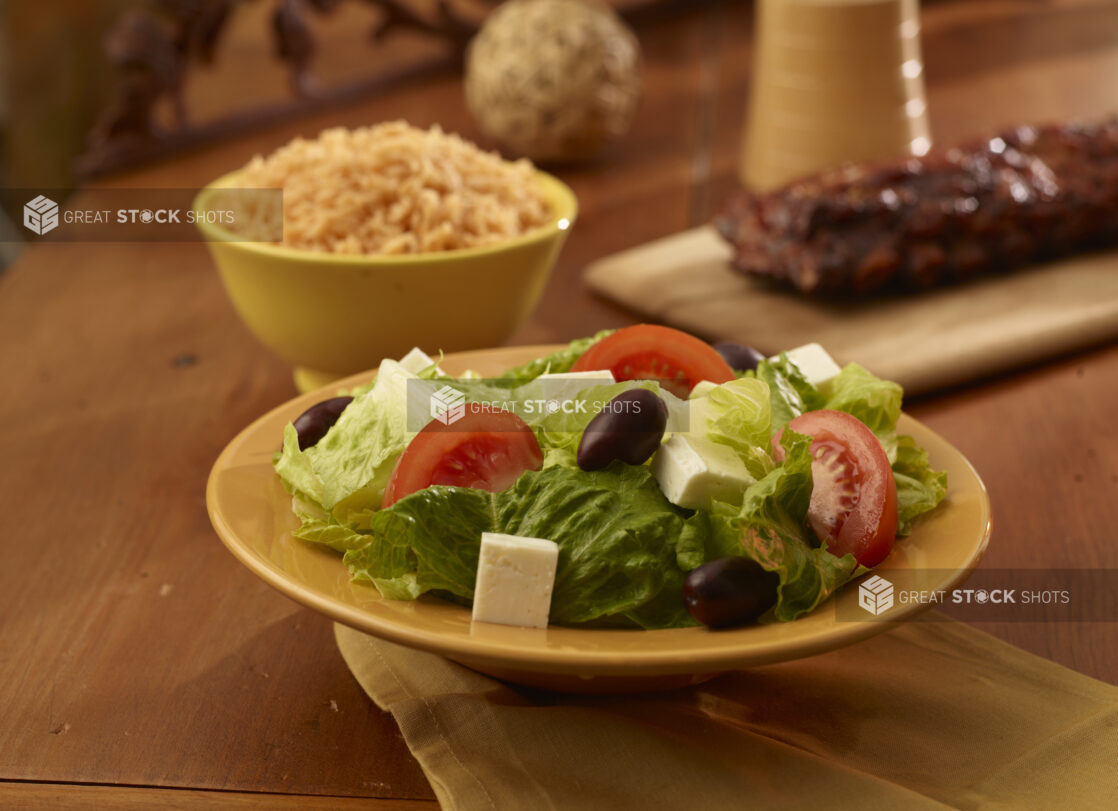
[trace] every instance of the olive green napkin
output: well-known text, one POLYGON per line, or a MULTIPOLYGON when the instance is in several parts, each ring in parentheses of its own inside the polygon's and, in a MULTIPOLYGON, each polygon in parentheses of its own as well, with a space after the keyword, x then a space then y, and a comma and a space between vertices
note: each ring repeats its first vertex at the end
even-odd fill
POLYGON ((593 809, 834 808, 885 809, 964 808, 1113 809, 1118 807, 1118 689, 1027 653, 959 622, 916 621, 860 644, 820 656, 731 674, 686 690, 628 697, 565 696, 506 685, 439 657, 388 643, 337 624, 335 631, 339 649, 356 678, 377 705, 392 714, 445 809, 593 809))

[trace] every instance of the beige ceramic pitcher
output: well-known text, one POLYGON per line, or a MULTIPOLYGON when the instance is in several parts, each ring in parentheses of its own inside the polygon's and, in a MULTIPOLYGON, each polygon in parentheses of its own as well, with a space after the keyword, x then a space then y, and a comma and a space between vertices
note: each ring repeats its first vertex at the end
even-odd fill
POLYGON ((763 190, 843 161, 926 153, 931 145, 926 108, 920 42, 919 0, 756 0, 755 51, 751 94, 739 165, 741 178, 747 187, 763 190))

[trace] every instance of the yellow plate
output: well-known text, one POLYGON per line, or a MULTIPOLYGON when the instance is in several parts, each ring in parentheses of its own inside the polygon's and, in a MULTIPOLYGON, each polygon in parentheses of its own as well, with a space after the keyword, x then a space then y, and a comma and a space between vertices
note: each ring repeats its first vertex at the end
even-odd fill
MULTIPOLYGON (((374 587, 352 583, 339 555, 328 549, 292 538, 297 525, 288 496, 271 467, 272 454, 280 445, 283 426, 311 405, 344 388, 370 381, 371 371, 339 381, 331 387, 297 397, 256 420, 233 439, 216 460, 207 484, 207 505, 214 528, 231 552, 257 575, 289 597, 344 624, 387 640, 442 655, 483 672, 514 682, 572 692, 634 692, 693 684, 722 672, 812 655, 854 643, 886 630, 927 607, 915 604, 896 604, 886 620, 850 620, 849 606, 857 601, 857 589, 849 587, 814 612, 796 621, 714 632, 701 628, 658 630, 585 630, 556 627, 541 630, 472 623, 469 610, 427 595, 416 601, 383 600, 374 587)), ((876 571, 883 576, 903 570, 908 584, 922 572, 921 589, 949 589, 961 583, 977 565, 990 535, 990 505, 984 485, 967 460, 941 437, 904 414, 898 427, 928 450, 932 465, 949 473, 949 493, 944 504, 921 520, 917 528, 876 571)), ((547 346, 494 349, 448 355, 441 366, 456 375, 470 368, 491 376, 556 348, 547 346)))

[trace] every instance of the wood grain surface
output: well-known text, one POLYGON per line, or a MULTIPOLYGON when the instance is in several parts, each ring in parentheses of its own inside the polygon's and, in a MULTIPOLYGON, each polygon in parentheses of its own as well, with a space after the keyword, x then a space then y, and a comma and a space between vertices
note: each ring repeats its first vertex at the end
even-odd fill
POLYGON ((284 811, 291 809, 318 811, 415 811, 432 808, 433 803, 425 800, 401 800, 354 797, 263 794, 236 792, 60 784, 20 783, 0 781, 0 806, 10 811, 23 809, 49 811, 62 808, 96 811, 127 811, 156 808, 172 811, 189 811, 213 809, 258 809, 262 807, 284 811))
MULTIPOLYGON (((202 502, 205 477, 220 448, 246 423, 294 394, 290 370, 255 343, 230 309, 202 245, 57 244, 32 247, 0 280, 0 366, 6 373, 0 404, 0 504, 5 523, 0 546, 0 776, 4 783, 0 806, 95 805, 93 789, 43 785, 73 783, 121 787, 101 805, 123 805, 148 788, 137 804, 161 802, 157 789, 202 791, 195 807, 226 791, 320 807, 324 797, 432 801, 433 794, 390 719, 374 708, 348 673, 333 643, 329 621, 289 602, 260 583, 226 552, 210 529, 202 502)), ((634 130, 623 144, 591 165, 558 169, 580 197, 582 214, 537 312, 513 339, 516 344, 562 340, 633 321, 635 316, 592 296, 578 281, 582 268, 596 258, 704 223, 733 182, 750 55, 750 7, 729 2, 697 5, 690 13, 642 25, 646 92, 634 130)), ((990 487, 996 527, 986 565, 1118 567, 1118 434, 1112 412, 1118 397, 1118 347, 1110 346, 915 402, 909 410, 967 453, 990 487)), ((1118 10, 1114 3, 947 0, 926 5, 923 29, 933 135, 945 141, 1006 124, 1113 112, 1118 100, 1118 10)), ((400 117, 477 136, 465 111, 458 78, 448 75, 401 87, 382 96, 287 124, 121 178, 117 182, 141 187, 198 185, 297 134, 400 117)), ((1006 624, 987 628, 1006 640, 1092 676, 1118 683, 1118 624, 1006 624)))

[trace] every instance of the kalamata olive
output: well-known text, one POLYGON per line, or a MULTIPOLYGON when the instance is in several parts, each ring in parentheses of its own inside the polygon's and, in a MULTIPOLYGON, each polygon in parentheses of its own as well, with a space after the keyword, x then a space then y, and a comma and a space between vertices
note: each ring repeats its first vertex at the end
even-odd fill
POLYGON ((683 590, 684 603, 694 619, 712 628, 724 628, 753 623, 776 602, 779 577, 776 573, 765 570, 753 560, 740 556, 729 556, 706 562, 689 573, 684 581, 683 590))
POLYGON ((759 362, 767 357, 752 347, 732 341, 721 341, 713 344, 713 348, 717 351, 730 367, 738 371, 745 371, 754 370, 759 362))
POLYGON ((300 451, 317 444, 337 421, 343 411, 353 398, 349 396, 340 396, 320 402, 309 408, 292 423, 297 431, 300 451))
POLYGON ((632 389, 618 395, 608 402, 586 427, 579 444, 577 458, 579 467, 587 471, 600 470, 616 459, 632 465, 639 465, 646 461, 660 445, 667 423, 668 413, 666 405, 658 395, 647 389, 632 389))

